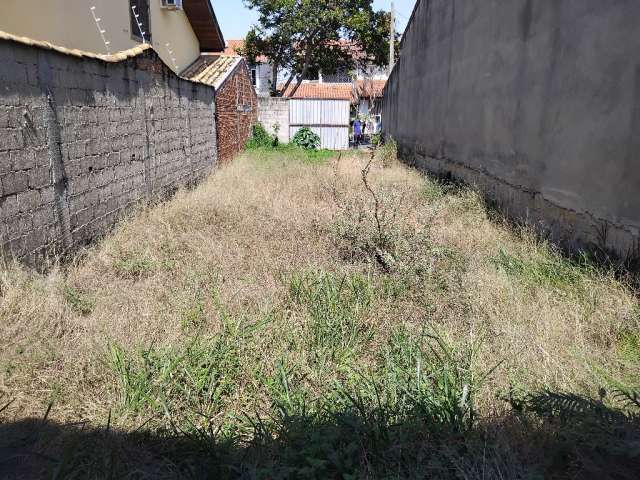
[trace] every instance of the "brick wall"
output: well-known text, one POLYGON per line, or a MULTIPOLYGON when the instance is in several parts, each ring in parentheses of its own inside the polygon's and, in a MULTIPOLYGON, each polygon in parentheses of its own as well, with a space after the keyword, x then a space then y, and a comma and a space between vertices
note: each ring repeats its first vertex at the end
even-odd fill
POLYGON ((251 127, 257 122, 257 97, 251 82, 251 76, 246 64, 243 59, 236 66, 234 70, 218 88, 216 94, 216 118, 218 149, 218 155, 220 162, 230 161, 239 151, 243 149, 251 135, 251 127))
POLYGON ((275 97, 260 97, 259 102, 258 119, 267 131, 274 135, 278 125, 278 135, 280 143, 287 143, 290 141, 289 134, 289 100, 285 98, 275 97))
POLYGON ((127 54, 101 59, 72 52, 67 53, 2 38, 0 42, 0 198, 0 250, 33 264, 45 253, 63 253, 90 242, 106 232, 137 203, 166 195, 205 176, 217 162, 213 88, 179 79, 161 61, 153 49, 137 48, 127 54))

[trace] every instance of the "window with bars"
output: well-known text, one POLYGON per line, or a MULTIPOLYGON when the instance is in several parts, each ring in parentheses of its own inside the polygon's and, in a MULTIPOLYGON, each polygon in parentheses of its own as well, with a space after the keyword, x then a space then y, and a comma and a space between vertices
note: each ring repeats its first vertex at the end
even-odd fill
POLYGON ((151 42, 151 36, 150 13, 149 0, 129 0, 129 10, 130 20, 131 36, 142 42, 151 42))

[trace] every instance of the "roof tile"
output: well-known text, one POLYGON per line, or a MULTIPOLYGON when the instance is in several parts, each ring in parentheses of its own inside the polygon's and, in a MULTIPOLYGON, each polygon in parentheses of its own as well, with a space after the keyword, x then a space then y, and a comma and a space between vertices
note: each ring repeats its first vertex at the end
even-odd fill
POLYGON ((181 74, 183 77, 193 81, 213 86, 217 88, 224 82, 230 72, 234 70, 237 65, 242 61, 242 58, 237 56, 229 56, 201 55, 196 61, 181 74))
POLYGON ((353 83, 319 83, 303 82, 293 96, 291 95, 295 88, 295 83, 290 84, 282 96, 297 99, 324 99, 347 100, 353 103, 357 102, 353 83))

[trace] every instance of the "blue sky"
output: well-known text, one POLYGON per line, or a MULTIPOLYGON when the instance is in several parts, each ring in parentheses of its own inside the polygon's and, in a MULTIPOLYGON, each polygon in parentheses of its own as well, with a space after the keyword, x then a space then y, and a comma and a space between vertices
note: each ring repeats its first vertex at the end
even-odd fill
MULTIPOLYGON (((257 18, 254 12, 244 7, 242 0, 211 0, 213 6, 224 35, 226 39, 233 39, 242 38, 257 18)), ((397 27, 400 32, 404 30, 416 0, 394 0, 397 13, 397 27)), ((390 0, 374 0, 374 4, 377 9, 382 9, 389 10, 390 6, 390 0)))

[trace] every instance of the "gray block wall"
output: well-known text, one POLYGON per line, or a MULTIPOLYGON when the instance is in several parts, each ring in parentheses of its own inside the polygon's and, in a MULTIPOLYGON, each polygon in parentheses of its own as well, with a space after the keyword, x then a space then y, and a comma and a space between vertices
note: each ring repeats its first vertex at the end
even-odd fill
POLYGON ((161 61, 152 49, 146 50, 135 57, 115 63, 71 55, 9 40, 0 40, 0 208, 0 250, 32 264, 46 254, 61 254, 91 242, 105 233, 124 215, 139 203, 163 197, 204 177, 216 163, 216 141, 214 117, 214 88, 177 78, 161 61))
POLYGON ((276 131, 276 124, 278 127, 278 138, 281 143, 287 143, 290 141, 289 132, 289 100, 285 98, 275 97, 258 97, 259 106, 258 113, 258 120, 270 134, 275 135, 276 131))
POLYGON ((528 222, 568 249, 593 248, 612 251, 623 257, 639 256, 640 210, 640 2, 632 0, 420 0, 403 40, 401 57, 386 87, 383 122, 386 132, 397 140, 402 158, 429 171, 452 176, 477 185, 510 216, 528 222))

